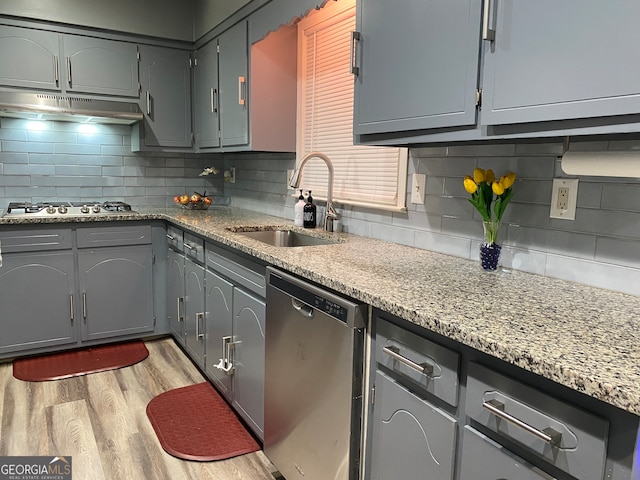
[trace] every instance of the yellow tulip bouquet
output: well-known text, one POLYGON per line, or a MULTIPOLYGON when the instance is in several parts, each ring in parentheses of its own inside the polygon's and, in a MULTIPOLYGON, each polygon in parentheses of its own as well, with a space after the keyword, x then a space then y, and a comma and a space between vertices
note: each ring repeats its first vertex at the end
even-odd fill
POLYGON ((495 243, 497 238, 498 231, 503 214, 514 193, 512 188, 516 178, 516 173, 509 172, 497 180, 494 173, 491 169, 486 170, 479 168, 475 168, 472 176, 465 176, 464 183, 465 190, 472 196, 468 200, 479 212, 485 224, 485 235, 487 243, 495 243), (493 213, 491 208, 493 203, 493 213))

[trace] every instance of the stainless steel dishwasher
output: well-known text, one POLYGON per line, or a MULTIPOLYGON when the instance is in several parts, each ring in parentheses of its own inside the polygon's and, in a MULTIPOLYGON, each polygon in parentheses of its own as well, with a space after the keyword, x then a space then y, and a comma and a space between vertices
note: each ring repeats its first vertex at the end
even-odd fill
POLYGON ((265 361, 265 411, 264 452, 286 480, 355 480, 359 478, 362 407, 364 330, 366 314, 366 306, 318 287, 291 275, 268 267, 265 361))

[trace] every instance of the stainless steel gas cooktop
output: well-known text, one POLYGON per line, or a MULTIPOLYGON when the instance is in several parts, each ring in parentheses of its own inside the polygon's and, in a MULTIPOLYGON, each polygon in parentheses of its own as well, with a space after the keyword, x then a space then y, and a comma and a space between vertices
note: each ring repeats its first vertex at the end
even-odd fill
POLYGON ((87 216, 92 216, 110 214, 135 214, 130 205, 119 201, 107 201, 105 202, 41 202, 37 203, 23 202, 13 202, 9 203, 5 217, 18 218, 41 217, 87 216))

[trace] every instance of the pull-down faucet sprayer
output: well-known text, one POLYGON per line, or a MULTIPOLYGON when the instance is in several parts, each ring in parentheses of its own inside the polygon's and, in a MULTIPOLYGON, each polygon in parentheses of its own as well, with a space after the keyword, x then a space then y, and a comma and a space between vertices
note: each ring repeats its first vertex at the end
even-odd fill
POLYGON ((333 185, 334 169, 331 160, 324 154, 320 152, 311 152, 304 156, 300 162, 298 167, 294 172, 291 178, 290 185, 293 189, 298 189, 300 185, 300 175, 305 165, 309 159, 316 157, 324 161, 328 168, 327 203, 324 219, 323 230, 332 232, 334 230, 333 221, 339 219, 340 215, 336 211, 333 205, 332 199, 333 193, 333 185))

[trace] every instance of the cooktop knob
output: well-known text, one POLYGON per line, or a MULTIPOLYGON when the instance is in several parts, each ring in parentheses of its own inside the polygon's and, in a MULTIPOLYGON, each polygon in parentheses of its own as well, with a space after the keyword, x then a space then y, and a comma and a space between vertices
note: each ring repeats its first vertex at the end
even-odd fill
POLYGON ((54 214, 56 212, 56 208, 53 206, 50 205, 46 207, 46 212, 49 214, 54 214))
POLYGON ((66 214, 68 210, 68 208, 64 205, 60 205, 58 208, 58 212, 61 214, 66 214))
POLYGON ((80 209, 81 213, 88 214, 90 210, 88 206, 87 205, 83 205, 80 209))
POLYGON ((101 209, 101 206, 99 205, 95 205, 92 207, 92 211, 95 213, 100 213, 101 209))

